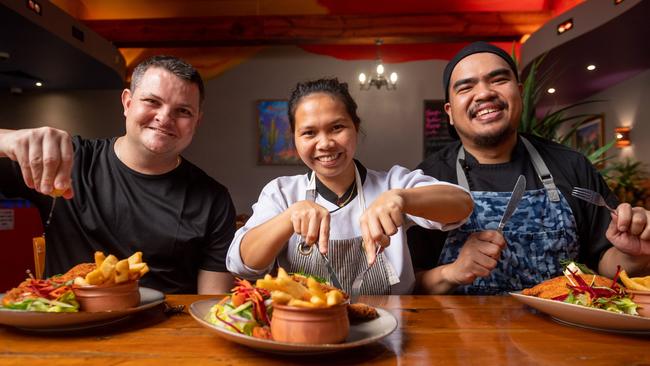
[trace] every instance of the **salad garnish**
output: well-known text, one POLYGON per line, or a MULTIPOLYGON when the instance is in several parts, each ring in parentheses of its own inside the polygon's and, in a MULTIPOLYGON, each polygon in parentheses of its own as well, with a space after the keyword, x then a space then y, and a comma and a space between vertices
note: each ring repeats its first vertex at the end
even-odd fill
POLYGON ((632 301, 626 294, 624 289, 617 283, 621 267, 619 266, 610 286, 609 287, 599 286, 594 286, 595 275, 589 285, 580 275, 580 269, 568 265, 565 271, 565 275, 570 283, 566 285, 569 289, 568 293, 558 296, 552 298, 552 300, 561 301, 573 304, 602 309, 613 312, 634 315, 638 315, 637 310, 637 304, 632 301))
POLYGON ((208 321, 213 324, 238 333, 260 338, 271 339, 270 326, 271 300, 270 292, 264 289, 254 287, 248 280, 238 278, 230 296, 226 297, 212 307, 208 315, 208 321))

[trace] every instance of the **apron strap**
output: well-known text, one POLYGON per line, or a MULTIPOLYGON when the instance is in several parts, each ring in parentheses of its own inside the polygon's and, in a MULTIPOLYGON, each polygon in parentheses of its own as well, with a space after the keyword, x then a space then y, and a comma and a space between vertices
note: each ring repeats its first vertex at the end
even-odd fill
MULTIPOLYGON (((530 156, 535 171, 546 190, 552 202, 559 202, 560 200, 559 190, 555 184, 553 177, 541 156, 535 147, 524 136, 519 135, 524 145, 530 156)), ((461 160, 465 161, 465 153, 462 143, 457 154, 456 165, 456 169, 458 184, 467 189, 470 190, 470 189, 466 173, 461 164, 461 160)))
POLYGON ((525 137, 520 135, 522 141, 528 152, 531 157, 532 163, 535 170, 539 178, 543 184, 548 193, 549 197, 552 202, 560 202, 560 197, 559 192, 554 182, 553 177, 544 161, 539 153, 535 147, 525 137))

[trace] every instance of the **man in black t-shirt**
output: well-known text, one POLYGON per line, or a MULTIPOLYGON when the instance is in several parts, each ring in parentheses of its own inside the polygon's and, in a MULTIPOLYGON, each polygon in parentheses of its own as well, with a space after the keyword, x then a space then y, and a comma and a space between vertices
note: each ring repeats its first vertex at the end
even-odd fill
POLYGON ((201 77, 192 66, 179 59, 168 56, 156 56, 144 61, 134 69, 130 89, 123 90, 122 99, 126 121, 125 136, 102 140, 85 140, 78 137, 72 138, 64 131, 48 127, 20 130, 0 130, 0 189, 6 196, 20 196, 32 200, 39 209, 43 220, 47 219, 53 201, 49 196, 64 195, 55 204, 51 225, 47 226, 46 275, 62 273, 80 262, 92 262, 94 252, 98 250, 124 258, 140 250, 151 271, 141 279, 141 285, 170 293, 226 293, 232 286, 232 277, 225 268, 226 253, 235 230, 235 211, 228 190, 179 154, 189 145, 201 119, 204 89, 201 77))
POLYGON ((576 260, 587 264, 604 275, 613 277, 619 264, 632 275, 648 274, 650 259, 650 228, 647 210, 627 204, 618 205, 616 214, 610 214, 607 209, 574 199, 570 193, 573 187, 583 187, 600 192, 613 207, 617 205, 616 199, 599 174, 583 155, 564 146, 536 137, 519 135, 517 129, 523 109, 516 66, 507 52, 486 43, 477 42, 464 48, 447 65, 443 78, 447 102, 444 107, 461 140, 425 159, 418 167, 436 178, 460 184, 471 190, 475 203, 474 212, 463 226, 447 234, 414 228, 409 231, 409 243, 418 273, 420 288, 434 289, 433 293, 496 294, 527 288, 562 273, 562 260, 576 260), (496 230, 519 175, 525 175, 527 183, 526 190, 515 212, 501 233, 496 230))

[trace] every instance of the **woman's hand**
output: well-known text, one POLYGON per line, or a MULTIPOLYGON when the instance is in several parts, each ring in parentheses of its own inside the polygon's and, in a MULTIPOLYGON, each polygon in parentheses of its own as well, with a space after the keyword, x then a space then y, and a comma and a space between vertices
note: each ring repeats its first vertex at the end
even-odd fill
POLYGON ((330 214, 328 210, 312 201, 304 200, 295 203, 289 207, 290 213, 290 219, 295 233, 302 236, 305 241, 308 245, 312 245, 318 242, 318 246, 321 253, 326 254, 328 249, 328 245, 330 226, 330 214))
POLYGON ((48 127, 0 132, 0 156, 5 156, 17 162, 20 166, 25 184, 29 187, 43 194, 62 195, 66 198, 72 198, 73 193, 71 189, 71 175, 73 160, 73 149, 70 135, 64 131, 48 127))
POLYGON ((400 226, 404 223, 403 218, 404 200, 400 193, 399 188, 382 193, 361 216, 360 221, 363 243, 365 249, 368 262, 370 264, 374 263, 376 255, 376 246, 387 247, 390 243, 390 236, 395 234, 400 226))

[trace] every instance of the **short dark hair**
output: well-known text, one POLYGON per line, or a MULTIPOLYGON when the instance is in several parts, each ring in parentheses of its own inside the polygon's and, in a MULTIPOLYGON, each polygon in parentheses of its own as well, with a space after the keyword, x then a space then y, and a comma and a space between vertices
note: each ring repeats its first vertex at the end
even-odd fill
POLYGON ((349 92, 347 83, 343 82, 339 82, 337 78, 330 79, 324 78, 320 79, 298 83, 292 92, 288 104, 288 114, 291 130, 295 132, 295 115, 297 107, 301 99, 313 93, 326 93, 339 100, 344 104, 347 112, 357 129, 362 121, 357 114, 357 105, 349 92))
POLYGON ((131 79, 131 83, 130 87, 132 92, 137 88, 143 76, 149 68, 156 67, 162 68, 182 79, 186 80, 196 85, 199 90, 199 97, 200 107, 203 103, 204 99, 204 86, 203 81, 198 71, 191 65, 185 61, 174 56, 162 55, 157 55, 144 60, 137 65, 133 71, 131 79))

